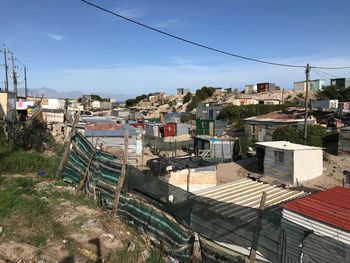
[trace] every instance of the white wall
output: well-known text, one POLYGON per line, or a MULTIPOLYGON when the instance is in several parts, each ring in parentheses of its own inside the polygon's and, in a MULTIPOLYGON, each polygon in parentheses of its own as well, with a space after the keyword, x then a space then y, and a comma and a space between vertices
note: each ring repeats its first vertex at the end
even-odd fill
POLYGON ((312 179, 321 175, 322 175, 323 171, 323 151, 320 149, 316 149, 314 150, 302 150, 294 151, 294 184, 296 184, 297 180, 301 182, 312 179))

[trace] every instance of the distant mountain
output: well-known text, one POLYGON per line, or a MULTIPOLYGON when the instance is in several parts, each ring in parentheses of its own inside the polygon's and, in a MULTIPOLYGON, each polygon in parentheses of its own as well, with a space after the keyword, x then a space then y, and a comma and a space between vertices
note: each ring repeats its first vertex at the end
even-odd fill
MULTIPOLYGON (((83 95, 83 92, 79 91, 63 92, 59 92, 53 89, 52 89, 44 87, 43 88, 33 89, 28 89, 28 95, 31 96, 42 96, 50 98, 77 98, 83 95)), ((25 92, 24 89, 19 89, 18 92, 19 96, 24 96, 25 92)))
MULTIPOLYGON (((31 96, 39 96, 39 97, 43 96, 49 98, 66 98, 75 99, 80 97, 83 95, 88 95, 93 93, 89 92, 84 92, 77 90, 72 91, 68 92, 59 92, 53 89, 52 89, 44 87, 42 88, 32 89, 28 89, 28 95, 31 96)), ((95 92, 94 94, 100 95, 101 97, 106 98, 115 98, 119 101, 123 101, 124 100, 126 96, 124 95, 120 95, 104 93, 95 92)), ((18 90, 18 95, 20 96, 24 96, 25 92, 23 88, 18 90)))

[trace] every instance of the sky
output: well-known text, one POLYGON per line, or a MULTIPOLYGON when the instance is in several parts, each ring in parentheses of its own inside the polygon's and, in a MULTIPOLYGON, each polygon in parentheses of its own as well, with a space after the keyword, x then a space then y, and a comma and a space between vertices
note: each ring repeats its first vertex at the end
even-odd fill
MULTIPOLYGON (((170 38, 110 15, 85 4, 79 0, 0 0, 2 12, 1 17, 4 22, 0 23, 0 41, 13 51, 18 60, 18 65, 25 64, 28 69, 28 88, 38 88, 45 87, 64 92, 78 90, 88 93, 112 94, 121 98, 132 97, 139 94, 160 91, 174 94, 179 87, 189 88, 193 91, 203 86, 228 87, 243 89, 244 85, 260 82, 273 82, 284 88, 293 88, 293 82, 305 79, 304 68, 283 68, 242 60, 196 47, 170 38)), ((92 2, 130 18, 175 35, 219 49, 241 55, 275 62, 302 65, 309 63, 315 66, 350 66, 350 22, 348 16, 350 0, 222 0, 218 1, 204 0, 89 0, 92 2)), ((350 77, 350 69, 346 70, 322 70, 327 73, 339 77, 350 77)), ((323 73, 312 71, 311 78, 331 78, 323 73)), ((0 82, 4 80, 3 67, 0 67, 0 82)), ((20 85, 23 85, 23 72, 19 71, 20 85)), ((1 53, 0 64, 4 64, 1 53)))

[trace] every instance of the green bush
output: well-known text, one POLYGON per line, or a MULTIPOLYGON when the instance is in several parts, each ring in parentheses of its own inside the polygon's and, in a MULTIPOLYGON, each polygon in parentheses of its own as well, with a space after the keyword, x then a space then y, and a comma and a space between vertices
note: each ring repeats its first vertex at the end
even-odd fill
POLYGON ((325 128, 319 125, 308 125, 307 129, 308 131, 306 141, 304 141, 304 127, 302 126, 293 127, 289 126, 284 127, 276 129, 277 130, 273 133, 272 138, 274 141, 289 141, 293 143, 310 145, 311 146, 323 147, 324 145, 323 138, 327 137, 328 136, 327 132, 325 128))

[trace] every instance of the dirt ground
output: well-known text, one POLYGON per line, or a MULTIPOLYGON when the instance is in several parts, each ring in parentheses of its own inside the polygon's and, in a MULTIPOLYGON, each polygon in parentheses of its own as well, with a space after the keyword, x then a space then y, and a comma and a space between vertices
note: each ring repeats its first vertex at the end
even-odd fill
MULTIPOLYGON (((17 231, 12 232, 9 228, 21 228, 21 232, 31 240, 31 235, 35 237, 37 226, 29 226, 16 218, 20 211, 10 214, 12 218, 0 219, 0 263, 24 262, 146 262, 146 258, 151 248, 150 242, 146 237, 135 232, 134 230, 123 223, 120 218, 115 217, 95 207, 91 207, 90 203, 77 202, 73 199, 77 192, 74 188, 61 185, 54 185, 54 183, 47 181, 41 181, 35 185, 36 193, 40 193, 40 199, 49 204, 55 221, 54 224, 60 224, 65 230, 60 238, 55 238, 51 236, 46 236, 48 242, 43 245, 36 245, 30 242, 21 241, 17 231)), ((38 219, 38 223, 43 222, 38 219)), ((31 197, 29 192, 28 197, 31 197)))

